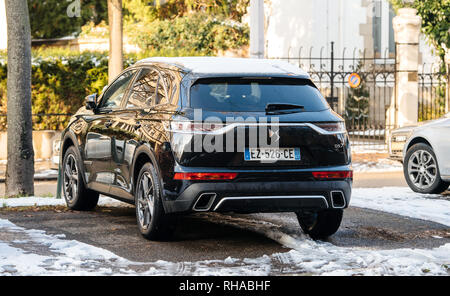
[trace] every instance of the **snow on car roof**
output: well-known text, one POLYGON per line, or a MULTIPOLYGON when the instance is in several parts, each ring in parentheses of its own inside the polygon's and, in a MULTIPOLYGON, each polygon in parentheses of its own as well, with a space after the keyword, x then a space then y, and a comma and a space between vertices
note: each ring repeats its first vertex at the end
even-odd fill
POLYGON ((143 63, 164 63, 177 66, 195 74, 234 74, 259 75, 264 74, 283 75, 302 76, 309 77, 308 73, 301 69, 287 62, 279 60, 263 59, 237 58, 209 57, 154 57, 141 60, 137 62, 138 64, 143 63))

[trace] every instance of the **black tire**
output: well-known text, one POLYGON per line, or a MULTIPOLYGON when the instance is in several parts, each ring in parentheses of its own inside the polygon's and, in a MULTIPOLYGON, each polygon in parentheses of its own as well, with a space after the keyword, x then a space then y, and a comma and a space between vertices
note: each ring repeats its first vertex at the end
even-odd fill
POLYGON ((162 196, 161 183, 158 171, 155 168, 151 163, 146 163, 140 170, 137 180, 135 194, 135 202, 137 225, 142 236, 150 240, 167 240, 171 238, 176 228, 176 216, 166 214, 163 207, 162 200, 162 196), (147 205, 147 212, 145 212, 145 208, 147 205), (143 193, 147 191, 147 195, 143 193), (153 208, 149 205, 152 204, 153 208))
POLYGON ((429 145, 422 143, 418 143, 409 148, 406 154, 403 166, 404 176, 407 183, 411 189, 415 192, 426 194, 439 194, 447 190, 449 183, 442 181, 439 171, 439 167, 436 156, 433 150, 429 145))
POLYGON ((85 186, 82 175, 82 171, 80 165, 80 161, 77 156, 75 146, 70 146, 65 153, 62 165, 62 178, 63 194, 67 205, 70 209, 75 210, 86 211, 93 210, 97 205, 99 198, 99 193, 89 189, 85 186))
POLYGON ((342 220, 343 214, 343 209, 328 209, 315 212, 301 213, 297 213, 297 217, 302 230, 312 238, 315 239, 325 239, 330 236, 337 232, 340 226, 342 220))

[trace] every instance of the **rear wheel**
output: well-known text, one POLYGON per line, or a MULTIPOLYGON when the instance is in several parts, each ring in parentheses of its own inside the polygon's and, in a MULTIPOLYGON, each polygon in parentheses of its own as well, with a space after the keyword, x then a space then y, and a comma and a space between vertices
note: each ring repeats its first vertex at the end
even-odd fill
POLYGON ((404 176, 410 188, 415 192, 429 194, 438 194, 443 192, 449 187, 449 183, 443 181, 440 176, 438 164, 433 149, 429 146, 423 143, 419 143, 414 145, 407 151, 404 164, 404 176))
POLYGON ((174 231, 176 226, 176 221, 174 216, 165 214, 162 202, 162 196, 159 177, 158 173, 154 166, 150 163, 146 163, 141 169, 139 173, 136 185, 135 200, 137 224, 141 234, 146 238, 152 240, 166 239, 170 238, 174 231))
POLYGON ((67 150, 64 157, 62 166, 63 174, 63 191, 67 206, 71 209, 76 210, 91 210, 95 208, 99 199, 99 193, 88 189, 85 185, 82 178, 82 173, 74 146, 70 146, 67 150))
POLYGON ((336 233, 340 226, 342 220, 343 214, 343 209, 328 209, 324 210, 315 212, 307 212, 297 213, 297 217, 302 230, 312 238, 315 239, 324 239, 336 233))

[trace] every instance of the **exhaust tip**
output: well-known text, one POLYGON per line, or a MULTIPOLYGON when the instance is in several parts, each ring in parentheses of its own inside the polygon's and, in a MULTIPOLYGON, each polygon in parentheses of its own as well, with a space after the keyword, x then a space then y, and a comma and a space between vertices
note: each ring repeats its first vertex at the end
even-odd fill
POLYGON ((346 206, 346 202, 344 194, 342 191, 332 191, 330 192, 331 200, 331 204, 333 208, 340 209, 344 208, 346 206))
POLYGON ((217 195, 215 194, 217 193, 202 193, 198 198, 193 207, 193 210, 196 211, 200 212, 201 211, 209 211, 217 195))

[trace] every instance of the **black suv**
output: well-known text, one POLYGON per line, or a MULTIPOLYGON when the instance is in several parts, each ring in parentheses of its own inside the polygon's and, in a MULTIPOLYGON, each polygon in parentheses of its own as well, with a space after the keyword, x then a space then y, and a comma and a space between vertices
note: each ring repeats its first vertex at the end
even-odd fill
POLYGON ((199 57, 195 58, 154 58, 142 60, 124 71, 99 95, 91 95, 86 98, 86 105, 75 114, 62 134, 60 170, 63 193, 69 208, 79 210, 91 210, 97 205, 99 193, 127 202, 135 204, 138 227, 143 236, 149 239, 165 238, 174 231, 177 214, 208 211, 245 213, 264 212, 295 212, 303 230, 314 238, 324 238, 336 232, 341 222, 344 208, 348 206, 351 194, 352 179, 350 146, 343 119, 333 111, 305 72, 285 62, 269 60, 199 57))

